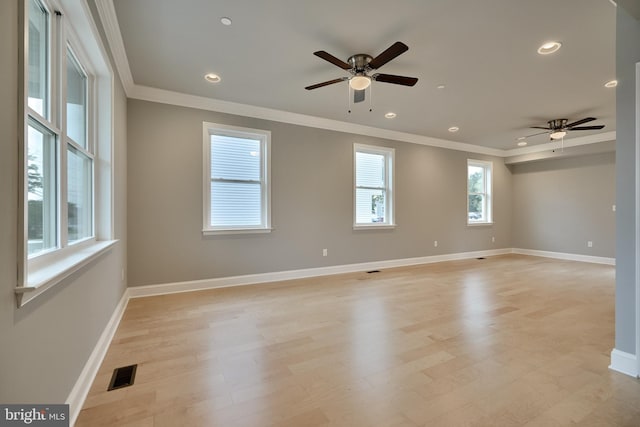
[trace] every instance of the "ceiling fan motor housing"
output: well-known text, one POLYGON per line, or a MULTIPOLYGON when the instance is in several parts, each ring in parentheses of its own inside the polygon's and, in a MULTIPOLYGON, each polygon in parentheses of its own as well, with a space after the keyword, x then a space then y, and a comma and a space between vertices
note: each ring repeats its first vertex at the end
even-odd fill
POLYGON ((558 130, 565 129, 567 125, 568 120, 566 119, 554 119, 556 120, 552 120, 548 121, 549 127, 552 130, 558 130))
POLYGON ((357 54, 348 58, 348 62, 352 67, 351 72, 355 75, 361 75, 366 74, 366 71, 368 71, 368 64, 374 59, 370 55, 364 54, 357 54))

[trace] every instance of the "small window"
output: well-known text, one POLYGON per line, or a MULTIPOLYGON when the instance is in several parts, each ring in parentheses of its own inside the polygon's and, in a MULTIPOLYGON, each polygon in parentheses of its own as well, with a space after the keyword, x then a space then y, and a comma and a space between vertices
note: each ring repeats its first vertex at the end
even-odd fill
POLYGON ((240 232, 270 232, 270 186, 269 182, 270 150, 270 132, 260 130, 240 128, 209 123, 204 123, 204 222, 203 233, 208 234, 216 234, 240 232))
POLYGON ((354 227, 375 227, 394 226, 393 209, 393 178, 394 150, 390 148, 354 144, 354 170, 355 174, 354 205, 354 227))
POLYGON ((468 222, 469 225, 478 224, 488 224, 492 223, 492 162, 473 160, 468 160, 467 174, 468 180, 467 208, 468 222))

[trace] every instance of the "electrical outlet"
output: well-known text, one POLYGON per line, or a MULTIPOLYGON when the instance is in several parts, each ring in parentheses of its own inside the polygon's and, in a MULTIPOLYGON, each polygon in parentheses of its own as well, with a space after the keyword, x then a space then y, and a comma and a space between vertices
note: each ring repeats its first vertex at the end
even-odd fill
POLYGON ((328 251, 327 249, 323 249, 322 253, 323 257, 327 257, 328 255, 328 251))
POLYGON ((434 247, 438 247, 438 242, 436 239, 434 242, 434 247))
POLYGON ((587 243, 587 247, 591 248, 593 247, 593 243, 592 241, 588 241, 587 243))

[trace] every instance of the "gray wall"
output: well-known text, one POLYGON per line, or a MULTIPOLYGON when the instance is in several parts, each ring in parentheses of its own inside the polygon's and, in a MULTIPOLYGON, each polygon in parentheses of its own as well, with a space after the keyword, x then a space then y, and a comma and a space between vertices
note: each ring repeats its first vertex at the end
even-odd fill
POLYGON ((635 184, 636 156, 635 144, 636 132, 636 63, 640 61, 640 22, 628 14, 622 7, 618 7, 616 24, 616 72, 619 83, 616 93, 617 103, 617 148, 616 152, 617 174, 617 214, 616 251, 617 255, 616 274, 616 349, 633 354, 636 354, 635 312, 636 308, 635 289, 635 265, 637 256, 635 248, 636 242, 635 234, 636 230, 635 223, 636 217, 635 206, 637 195, 635 184))
POLYGON ((17 309, 13 290, 16 284, 17 241, 18 133, 17 123, 18 87, 18 0, 2 0, 0 4, 0 113, 0 128, 2 132, 0 143, 0 339, 0 402, 7 403, 61 403, 65 401, 121 296, 126 288, 120 279, 120 271, 124 266, 126 255, 126 227, 125 170, 121 169, 126 163, 126 100, 121 86, 116 82, 115 97, 115 218, 115 233, 120 242, 112 251, 21 309, 17 309))
POLYGON ((128 100, 128 157, 129 285, 134 286, 297 269, 510 247, 511 175, 502 159, 400 142, 136 100, 128 100), (271 234, 202 236, 202 121, 270 130, 272 135, 272 222, 275 229, 271 234), (352 231, 353 204, 352 195, 353 166, 352 159, 353 143, 377 144, 396 148, 396 218, 398 226, 395 230, 352 231), (494 226, 470 227, 466 226, 466 162, 467 158, 490 159, 494 161, 494 226), (322 248, 328 248, 328 257, 322 258, 322 248), (438 240, 439 246, 434 249, 433 240, 438 240))
POLYGON ((512 247, 528 249, 615 258, 615 212, 611 209, 615 202, 615 152, 601 154, 576 157, 565 159, 556 159, 520 164, 511 166, 513 175, 512 222, 512 247), (593 248, 587 248, 587 241, 593 241, 593 248))

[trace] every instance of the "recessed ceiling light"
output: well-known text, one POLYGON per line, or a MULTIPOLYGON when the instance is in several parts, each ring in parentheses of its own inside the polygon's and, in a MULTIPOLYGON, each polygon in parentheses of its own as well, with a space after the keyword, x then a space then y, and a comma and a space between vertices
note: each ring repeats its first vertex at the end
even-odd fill
POLYGON ((220 17, 220 21, 223 25, 227 26, 229 26, 233 23, 232 22, 231 18, 227 17, 222 17, 221 19, 220 17))
POLYGON ((525 141, 521 141, 516 144, 521 147, 528 145, 526 144, 529 144, 525 141))
POLYGON ((206 80, 211 83, 218 83, 221 81, 221 77, 218 75, 213 73, 209 73, 204 76, 205 80, 206 80))
POLYGON ((437 89, 444 89, 446 86, 443 84, 441 84, 437 86, 437 89))
POLYGON ((547 42, 538 48, 537 52, 542 55, 545 55, 553 53, 559 50, 562 45, 560 42, 552 41, 551 42, 547 42))
POLYGON ((617 86, 618 85, 618 81, 616 80, 612 80, 608 82, 603 85, 607 88, 613 88, 617 86))
POLYGON ((454 133, 459 131, 459 127, 455 126, 448 128, 448 131, 454 133))
POLYGON ((392 112, 388 112, 385 114, 385 118, 390 119, 392 119, 396 117, 397 115, 396 113, 392 112))

